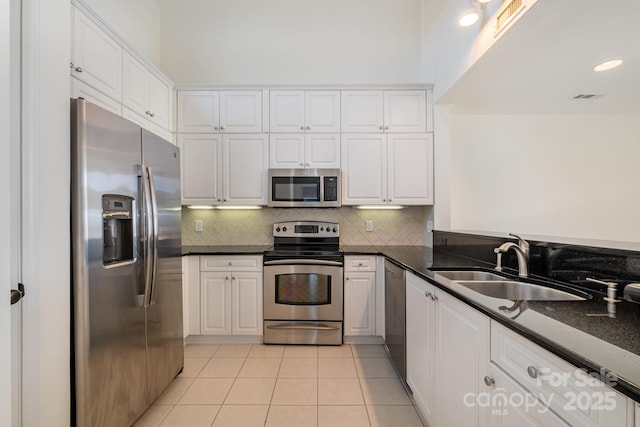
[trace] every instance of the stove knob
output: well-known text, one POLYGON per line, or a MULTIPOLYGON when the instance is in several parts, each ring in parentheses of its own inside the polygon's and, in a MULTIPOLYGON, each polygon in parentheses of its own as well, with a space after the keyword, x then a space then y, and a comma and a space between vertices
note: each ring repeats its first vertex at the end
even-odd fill
POLYGON ((280 232, 281 231, 280 227, 277 227, 276 230, 276 232, 280 232))
POLYGON ((287 227, 286 226, 282 228, 282 231, 285 232, 287 231, 287 227))
POLYGON ((333 227, 332 231, 335 233, 336 231, 337 233, 337 227, 333 227))
POLYGON ((324 231, 324 227, 322 227, 321 226, 320 231, 324 231))

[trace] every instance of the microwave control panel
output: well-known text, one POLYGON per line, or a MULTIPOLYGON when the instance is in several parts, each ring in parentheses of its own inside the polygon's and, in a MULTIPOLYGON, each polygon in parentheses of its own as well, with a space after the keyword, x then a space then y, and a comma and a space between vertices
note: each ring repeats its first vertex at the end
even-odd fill
POLYGON ((338 180, 336 176, 324 176, 324 201, 337 201, 338 195, 338 180))

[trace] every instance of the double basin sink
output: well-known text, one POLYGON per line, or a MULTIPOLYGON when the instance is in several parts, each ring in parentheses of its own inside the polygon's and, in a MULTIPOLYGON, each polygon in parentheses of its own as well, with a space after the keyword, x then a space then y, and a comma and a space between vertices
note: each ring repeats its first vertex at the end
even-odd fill
POLYGON ((542 285, 519 280, 513 280, 500 275, 485 271, 463 270, 456 271, 452 270, 445 271, 433 270, 437 275, 454 282, 464 287, 486 296, 516 301, 584 301, 591 298, 591 295, 576 289, 565 287, 562 289, 542 285))

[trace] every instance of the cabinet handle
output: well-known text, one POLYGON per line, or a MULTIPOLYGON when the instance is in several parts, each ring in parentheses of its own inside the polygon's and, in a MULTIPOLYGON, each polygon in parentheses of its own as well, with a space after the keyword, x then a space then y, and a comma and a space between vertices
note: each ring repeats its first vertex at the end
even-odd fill
POLYGON ((490 386, 495 385, 495 381, 492 377, 486 376, 484 378, 484 383, 488 386, 490 386))
POLYGON ((438 300, 438 296, 434 293, 430 295, 432 296, 431 297, 432 301, 436 301, 438 300))
POLYGON ((145 114, 151 116, 151 112, 147 110, 146 112, 145 110, 145 114))
POLYGON ((540 373, 539 369, 533 366, 529 366, 527 369, 527 372, 530 377, 535 379, 536 378, 537 378, 540 373))
POLYGON ((84 70, 80 67, 76 67, 75 70, 76 72, 80 73, 84 70))
POLYGON ((150 115, 152 118, 155 117, 155 113, 151 112, 150 115))
POLYGON ((430 298, 432 298, 432 294, 430 292, 426 291, 425 292, 425 297, 430 298))

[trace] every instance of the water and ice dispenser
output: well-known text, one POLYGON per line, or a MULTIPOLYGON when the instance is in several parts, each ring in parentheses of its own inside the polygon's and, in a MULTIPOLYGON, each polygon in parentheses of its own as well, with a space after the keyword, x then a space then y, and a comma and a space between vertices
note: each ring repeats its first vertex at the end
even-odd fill
POLYGON ((134 223, 133 198, 128 196, 107 194, 102 196, 103 239, 103 265, 107 266, 122 262, 132 261, 134 257, 134 223))

